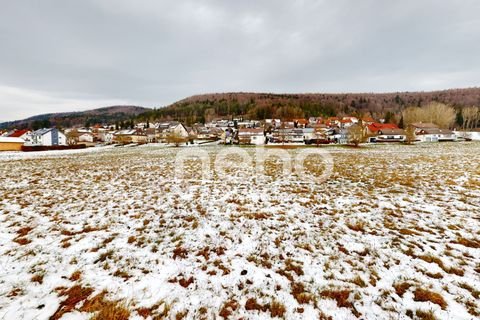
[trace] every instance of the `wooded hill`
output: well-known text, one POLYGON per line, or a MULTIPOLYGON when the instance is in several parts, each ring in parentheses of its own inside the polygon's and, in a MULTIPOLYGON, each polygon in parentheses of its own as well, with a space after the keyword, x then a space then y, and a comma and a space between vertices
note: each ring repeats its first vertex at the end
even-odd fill
POLYGON ((112 106, 102 108, 78 112, 69 112, 44 114, 35 116, 22 120, 0 123, 0 128, 15 128, 19 129, 26 128, 35 129, 52 127, 65 128, 77 126, 92 126, 96 124, 111 124, 122 121, 129 121, 151 109, 137 106, 112 106))
POLYGON ((399 121, 401 111, 409 106, 422 106, 433 101, 441 102, 453 106, 457 111, 466 106, 480 105, 480 88, 470 88, 468 89, 454 89, 441 91, 425 92, 371 93, 321 94, 282 94, 260 93, 222 93, 197 95, 179 101, 166 107, 149 111, 139 116, 139 120, 149 120, 168 119, 177 120, 190 124, 207 121, 217 118, 229 118, 241 116, 252 119, 281 118, 279 119, 318 116, 365 115, 369 115, 376 119, 382 118, 392 122, 399 121))
POLYGON ((402 111, 409 106, 423 106, 434 101, 444 103, 455 108, 458 116, 457 124, 462 125, 461 109, 470 106, 480 106, 480 88, 469 88, 427 92, 368 93, 320 94, 294 94, 248 93, 244 92, 207 94, 192 96, 162 108, 151 109, 137 106, 114 106, 80 112, 71 112, 47 114, 40 115, 17 121, 0 123, 0 128, 29 128, 34 129, 55 126, 61 128, 80 126, 92 126, 96 124, 112 124, 126 122, 130 124, 137 122, 165 120, 177 120, 189 125, 197 122, 204 123, 217 118, 229 118, 240 117, 259 120, 271 118, 288 119, 315 116, 338 116, 347 115, 364 116, 368 115, 376 119, 384 119, 388 122, 399 123, 402 111))

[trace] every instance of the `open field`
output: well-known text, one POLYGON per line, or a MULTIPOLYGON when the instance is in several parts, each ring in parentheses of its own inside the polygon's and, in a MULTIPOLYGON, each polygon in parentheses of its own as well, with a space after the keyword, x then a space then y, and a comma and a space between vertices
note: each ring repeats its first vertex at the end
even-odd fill
MULTIPOLYGON (((214 171, 210 180, 201 180, 198 161, 186 161, 183 180, 175 177, 175 157, 181 148, 146 147, 28 154, 0 154, 0 319, 105 319, 114 314, 117 319, 267 319, 273 317, 289 319, 471 319, 480 318, 480 143, 447 143, 415 146, 379 145, 357 149, 327 147, 335 164, 328 181, 316 182, 318 159, 311 157, 306 160, 307 175, 282 177, 280 163, 274 157, 265 162, 265 176, 257 176, 252 165, 242 165, 235 156, 226 161, 226 176, 214 171)), ((227 147, 205 147, 213 162, 217 153, 227 147)), ((256 148, 243 148, 252 158, 256 148)), ((285 150, 294 156, 303 149, 285 150)))

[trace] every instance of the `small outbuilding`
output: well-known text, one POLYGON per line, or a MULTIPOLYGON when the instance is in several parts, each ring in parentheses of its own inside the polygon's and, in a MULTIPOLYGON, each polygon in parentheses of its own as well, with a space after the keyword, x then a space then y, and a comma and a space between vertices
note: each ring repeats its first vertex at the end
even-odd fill
POLYGON ((0 137, 0 151, 21 151, 23 146, 25 142, 23 139, 15 137, 0 137))

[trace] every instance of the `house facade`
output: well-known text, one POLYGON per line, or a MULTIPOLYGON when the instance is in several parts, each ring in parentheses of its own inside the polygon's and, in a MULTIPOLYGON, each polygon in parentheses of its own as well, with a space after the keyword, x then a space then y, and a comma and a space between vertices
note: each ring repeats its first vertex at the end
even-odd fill
POLYGON ((264 130, 261 128, 240 128, 238 131, 238 138, 239 144, 246 144, 261 145, 265 144, 266 139, 264 134, 264 130))
POLYGON ((383 129, 378 131, 378 134, 375 138, 374 136, 375 142, 404 142, 406 139, 406 134, 404 130, 402 129, 396 128, 398 129, 383 129))
POLYGON ((417 131, 416 134, 417 140, 421 142, 437 142, 454 141, 458 140, 455 134, 452 130, 447 129, 431 128, 425 128, 427 129, 422 129, 417 131))
POLYGON ((31 140, 26 144, 33 146, 54 146, 67 145, 67 139, 65 135, 56 128, 50 128, 46 129, 40 129, 32 132, 31 136, 31 140))
POLYGON ((147 143, 147 135, 143 134, 141 130, 139 131, 136 129, 131 129, 129 130, 121 130, 115 133, 113 138, 114 142, 122 144, 128 144, 133 143, 142 144, 147 143))

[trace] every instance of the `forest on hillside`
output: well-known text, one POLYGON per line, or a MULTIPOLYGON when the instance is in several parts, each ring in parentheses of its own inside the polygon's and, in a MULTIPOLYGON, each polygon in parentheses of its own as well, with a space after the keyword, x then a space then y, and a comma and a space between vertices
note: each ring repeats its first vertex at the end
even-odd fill
POLYGON ((181 100, 169 106, 148 111, 138 116, 139 121, 147 120, 152 121, 161 119, 182 121, 190 125, 197 122, 204 123, 216 118, 225 118, 242 117, 250 119, 259 119, 278 118, 282 119, 306 117, 354 115, 359 116, 371 116, 376 119, 384 119, 388 122, 400 122, 402 111, 411 106, 421 107, 431 102, 439 102, 454 107, 458 114, 457 124, 462 124, 461 111, 464 107, 480 105, 480 88, 471 88, 429 92, 404 92, 379 94, 375 93, 355 94, 282 94, 258 93, 225 93, 198 95, 181 100))

